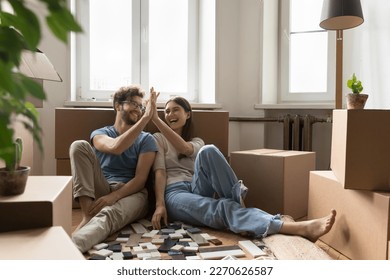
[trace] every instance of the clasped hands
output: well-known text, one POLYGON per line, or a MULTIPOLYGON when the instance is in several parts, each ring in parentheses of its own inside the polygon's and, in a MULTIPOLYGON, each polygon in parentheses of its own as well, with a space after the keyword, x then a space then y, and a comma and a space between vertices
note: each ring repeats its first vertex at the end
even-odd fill
POLYGON ((157 98, 159 97, 160 93, 161 92, 156 92, 154 89, 154 87, 151 87, 150 92, 150 96, 148 100, 146 100, 146 107, 145 111, 144 116, 149 119, 149 120, 158 118, 157 107, 157 98))

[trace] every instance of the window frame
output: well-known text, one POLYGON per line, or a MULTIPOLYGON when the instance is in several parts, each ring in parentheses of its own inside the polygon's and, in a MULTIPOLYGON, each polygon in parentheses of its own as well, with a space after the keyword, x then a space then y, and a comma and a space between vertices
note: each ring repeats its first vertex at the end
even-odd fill
MULTIPOLYGON (((110 97, 115 90, 91 90, 89 85, 90 81, 90 58, 89 54, 90 40, 88 35, 89 25, 89 7, 89 0, 74 0, 71 4, 74 8, 76 18, 84 28, 84 33, 74 35, 74 47, 71 47, 75 53, 73 56, 72 76, 75 80, 72 84, 71 101, 85 101, 94 100, 103 101, 110 100, 110 97)), ((148 83, 148 40, 145 41, 140 38, 148 35, 148 13, 149 1, 141 0, 132 0, 132 14, 133 33, 132 48, 132 84, 139 84, 145 90, 150 87, 148 83)), ((188 47, 188 64, 187 73, 188 77, 187 82, 187 92, 173 93, 185 97, 191 102, 203 102, 199 92, 199 68, 200 53, 199 46, 199 32, 198 27, 200 19, 199 11, 199 7, 201 0, 189 0, 189 6, 188 47)), ((167 93, 161 92, 159 99, 162 103, 170 97, 172 93, 167 93)))
POLYGON ((335 59, 336 55, 336 43, 334 34, 325 30, 318 29, 318 32, 327 32, 327 37, 328 41, 327 48, 327 92, 290 92, 289 86, 290 84, 290 19, 291 16, 290 11, 290 5, 292 0, 280 0, 279 19, 279 41, 278 45, 279 49, 278 86, 278 98, 277 96, 278 103, 289 103, 293 102, 300 103, 307 103, 311 102, 318 103, 325 103, 334 102, 335 84, 335 75, 336 63, 335 59))

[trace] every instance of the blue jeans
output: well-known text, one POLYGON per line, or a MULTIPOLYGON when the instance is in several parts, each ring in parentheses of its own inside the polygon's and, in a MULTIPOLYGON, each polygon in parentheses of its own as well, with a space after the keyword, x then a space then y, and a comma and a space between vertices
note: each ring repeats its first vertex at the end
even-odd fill
POLYGON ((166 206, 170 220, 179 221, 198 226, 207 226, 218 230, 228 229, 235 233, 246 232, 250 233, 256 237, 262 237, 279 232, 282 224, 280 215, 271 215, 257 208, 243 208, 240 203, 241 189, 241 183, 220 151, 213 145, 205 145, 199 152, 195 161, 194 174, 191 182, 179 182, 168 185, 165 192, 165 200, 166 206), (214 198, 214 193, 217 193, 218 199, 214 198))

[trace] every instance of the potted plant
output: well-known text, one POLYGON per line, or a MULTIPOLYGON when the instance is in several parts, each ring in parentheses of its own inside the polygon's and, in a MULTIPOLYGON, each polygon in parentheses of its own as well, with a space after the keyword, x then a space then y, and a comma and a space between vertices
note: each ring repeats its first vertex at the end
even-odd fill
POLYGON ((361 81, 357 79, 357 78, 354 72, 352 76, 347 82, 347 85, 352 91, 353 92, 346 95, 347 101, 347 109, 364 109, 365 104, 368 98, 368 94, 362 94, 363 88, 362 83, 361 81))
POLYGON ((16 195, 21 194, 24 192, 27 180, 28 174, 29 176, 30 167, 26 166, 20 166, 20 163, 22 155, 23 147, 23 143, 21 138, 17 138, 14 143, 15 157, 13 161, 4 168, 0 168, 0 195, 16 195))
MULTIPOLYGON (((24 126, 32 135, 42 152, 41 129, 38 118, 38 113, 33 104, 27 101, 28 97, 31 96, 41 100, 45 100, 46 96, 42 87, 28 76, 18 72, 21 61, 22 52, 26 50, 36 51, 41 39, 41 26, 38 17, 33 10, 29 9, 29 1, 11 0, 0 0, 0 165, 3 161, 6 167, 2 169, 2 172, 10 172, 15 174, 16 170, 15 167, 21 154, 17 155, 22 143, 19 140, 15 141, 14 122, 21 122, 24 126), (7 11, 4 7, 8 7, 7 11)), ((46 19, 46 23, 51 31, 57 38, 66 43, 70 31, 80 32, 81 28, 67 8, 67 0, 39 0, 45 9, 46 19)))

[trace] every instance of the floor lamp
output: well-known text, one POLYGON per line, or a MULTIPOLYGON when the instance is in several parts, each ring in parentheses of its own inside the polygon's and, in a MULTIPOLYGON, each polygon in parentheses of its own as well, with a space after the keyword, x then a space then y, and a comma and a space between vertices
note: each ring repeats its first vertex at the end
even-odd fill
POLYGON ((336 30, 336 80, 335 103, 335 109, 342 109, 342 96, 343 52, 343 30, 353 28, 363 23, 364 21, 360 0, 324 0, 322 10, 320 27, 327 30, 336 30))

